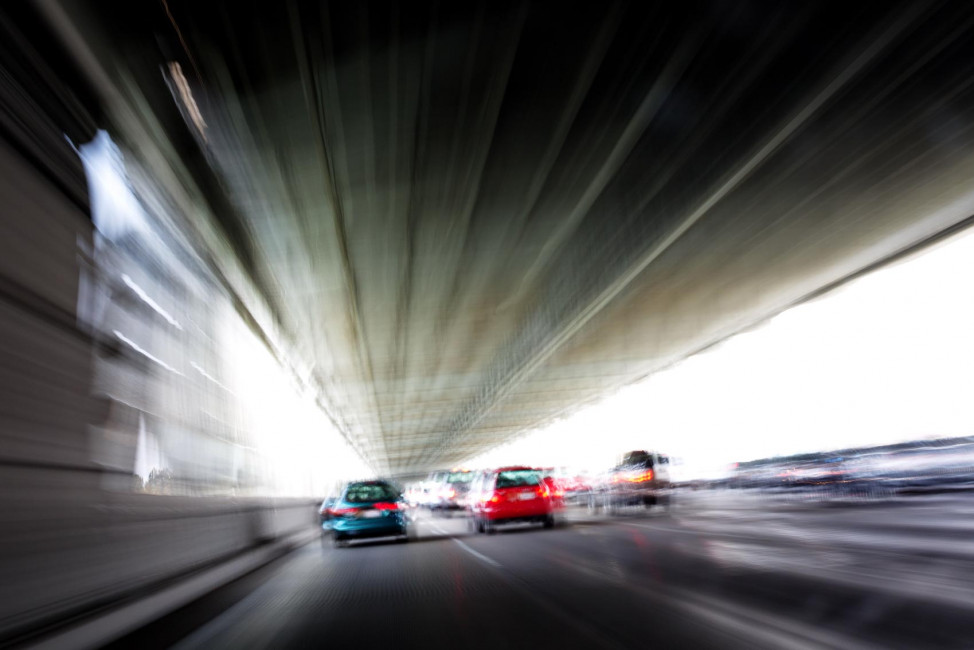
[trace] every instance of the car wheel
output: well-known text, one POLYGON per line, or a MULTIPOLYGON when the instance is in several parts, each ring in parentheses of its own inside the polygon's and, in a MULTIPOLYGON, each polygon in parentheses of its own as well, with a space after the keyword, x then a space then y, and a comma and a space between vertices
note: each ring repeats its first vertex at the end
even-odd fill
POLYGON ((347 540, 342 536, 336 535, 333 536, 333 543, 334 547, 338 548, 342 548, 347 546, 347 540))
POLYGON ((486 532, 486 527, 483 519, 478 517, 475 521, 475 528, 477 532, 482 534, 486 532))
POLYGON ((555 525, 555 518, 553 514, 549 514, 551 515, 546 516, 543 522, 543 527, 547 529, 552 529, 555 525))

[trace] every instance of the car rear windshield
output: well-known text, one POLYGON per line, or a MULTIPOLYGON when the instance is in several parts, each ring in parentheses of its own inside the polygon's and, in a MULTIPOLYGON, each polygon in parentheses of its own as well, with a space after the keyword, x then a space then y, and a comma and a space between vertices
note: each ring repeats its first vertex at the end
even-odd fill
POLYGON ((648 468, 653 468, 653 460, 652 455, 644 451, 640 451, 638 452, 632 452, 626 455, 623 461, 623 465, 633 465, 648 468))
POLYGON ((474 477, 474 472, 453 472, 448 475, 447 482, 450 483, 469 483, 474 477))
POLYGON ((499 472, 495 485, 496 489, 524 486, 534 486, 540 484, 539 472, 535 470, 508 470, 499 472))
POLYGON ((361 483, 349 485, 347 489, 344 500, 350 503, 368 503, 380 501, 394 501, 398 499, 399 495, 397 491, 390 485, 382 483, 361 483))

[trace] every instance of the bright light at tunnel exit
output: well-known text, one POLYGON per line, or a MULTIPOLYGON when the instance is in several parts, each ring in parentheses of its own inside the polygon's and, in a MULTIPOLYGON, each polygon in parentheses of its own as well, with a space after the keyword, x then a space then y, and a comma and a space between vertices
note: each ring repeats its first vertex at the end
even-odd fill
POLYGON ((471 461, 472 465, 488 466, 515 462, 604 469, 630 448, 658 449, 682 460, 675 468, 684 478, 722 476, 734 462, 779 455, 974 434, 974 287, 974 233, 965 232, 921 253, 849 283, 819 299, 792 308, 764 324, 622 390, 600 402, 471 461))
POLYGON ((336 429, 316 404, 311 391, 302 390, 262 345, 241 324, 224 332, 225 340, 232 341, 234 354, 230 358, 236 366, 231 372, 233 386, 247 406, 247 426, 252 429, 254 443, 267 463, 269 478, 277 494, 285 496, 325 495, 339 480, 370 475, 371 471, 340 437, 336 429))

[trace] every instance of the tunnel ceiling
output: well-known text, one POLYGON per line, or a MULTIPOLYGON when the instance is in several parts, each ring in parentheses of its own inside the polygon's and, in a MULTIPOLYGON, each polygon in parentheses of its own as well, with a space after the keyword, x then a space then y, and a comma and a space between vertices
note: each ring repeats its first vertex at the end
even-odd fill
MULTIPOLYGON (((72 4, 79 30, 112 78, 138 91, 185 159, 203 156, 228 207, 219 215, 314 383, 342 430, 381 472, 408 473, 458 463, 684 357, 971 217, 974 170, 971 10, 966 4, 769 3, 405 3, 197 2, 171 0, 157 4, 72 4)), ((646 445, 653 445, 652 403, 648 403, 646 445)))

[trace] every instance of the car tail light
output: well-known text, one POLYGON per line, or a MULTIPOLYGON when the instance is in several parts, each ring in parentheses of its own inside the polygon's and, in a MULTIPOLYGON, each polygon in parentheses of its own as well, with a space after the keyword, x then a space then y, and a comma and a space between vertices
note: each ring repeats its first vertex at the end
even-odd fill
POLYGON ((492 497, 488 500, 492 503, 497 503, 501 501, 500 496, 496 495, 490 496, 492 497))
POLYGON ((348 508, 332 508, 327 511, 333 516, 338 516, 353 515, 358 513, 359 508, 353 507, 348 508))
POLYGON ((654 473, 652 469, 648 469, 635 475, 629 481, 638 483, 650 481, 654 478, 654 473))
POLYGON ((548 489, 543 487, 539 487, 538 489, 537 487, 537 493, 541 496, 548 497, 549 493, 548 489))
POLYGON ((377 510, 388 511, 401 509, 401 504, 397 503, 376 503, 372 506, 377 510))

